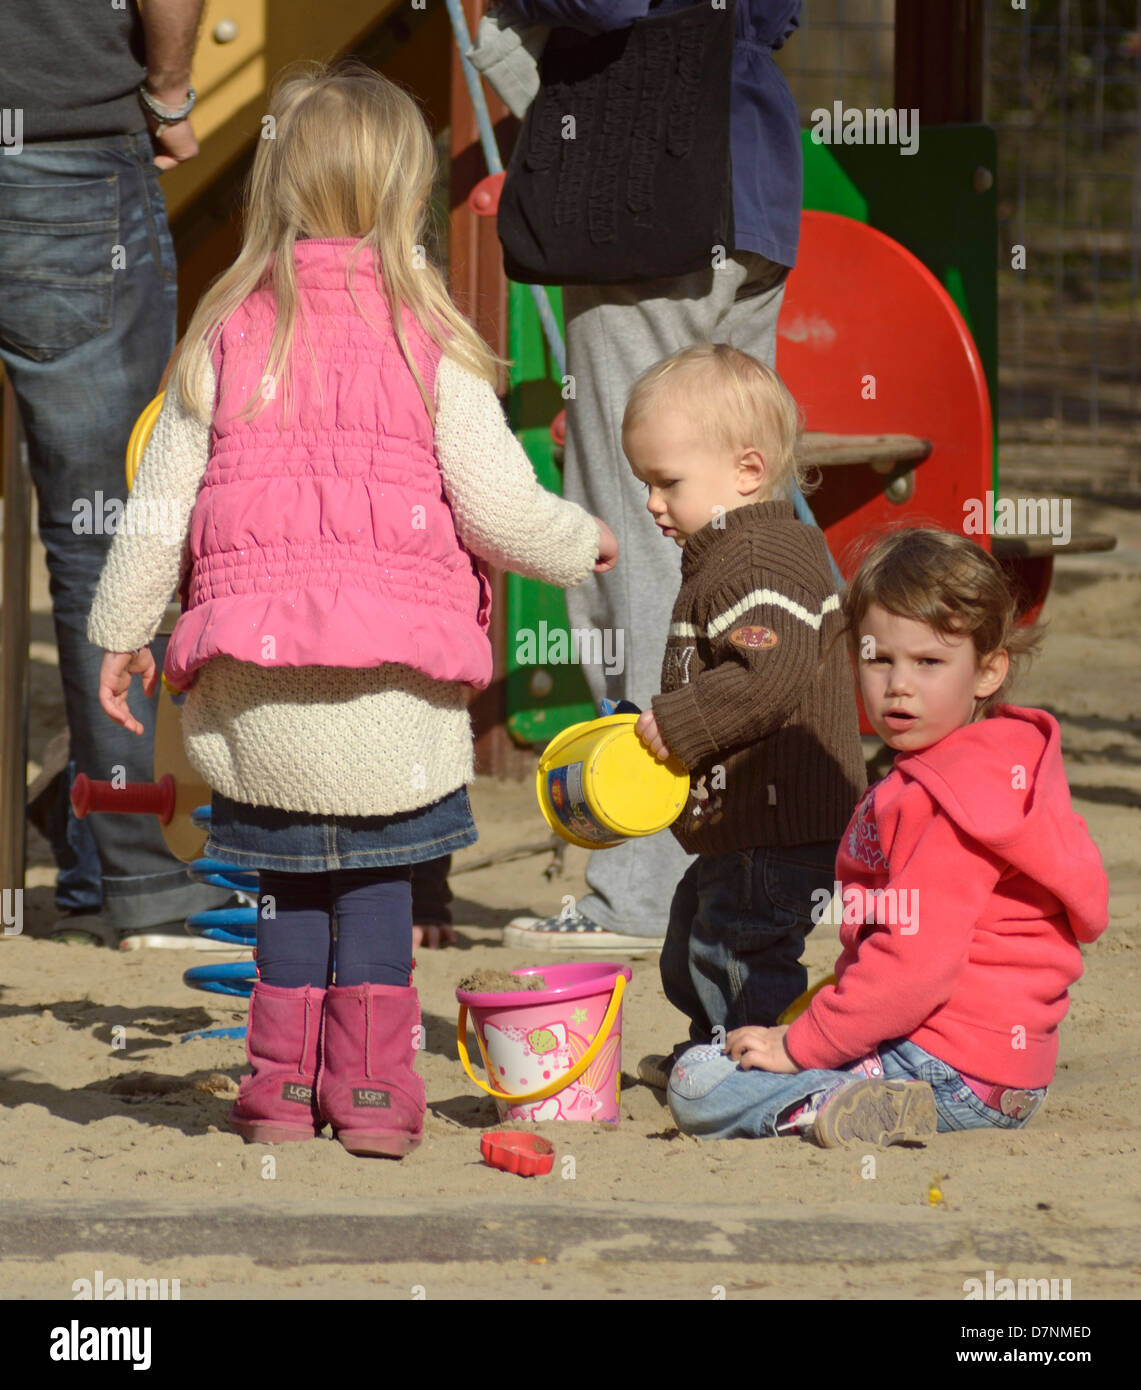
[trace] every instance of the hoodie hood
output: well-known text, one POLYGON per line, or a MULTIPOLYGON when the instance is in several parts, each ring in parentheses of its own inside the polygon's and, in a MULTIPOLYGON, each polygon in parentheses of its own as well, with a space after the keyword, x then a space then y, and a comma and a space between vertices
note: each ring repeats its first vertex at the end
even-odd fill
POLYGON ((1003 857, 1015 868, 1052 891, 1065 908, 1076 939, 1085 942, 1094 941, 1108 922, 1108 882, 1102 862, 1084 821, 1073 809, 1061 754, 1060 731, 1057 721, 1045 711, 1005 705, 992 717, 964 726, 928 749, 897 756, 894 771, 919 783, 963 832, 1003 857))

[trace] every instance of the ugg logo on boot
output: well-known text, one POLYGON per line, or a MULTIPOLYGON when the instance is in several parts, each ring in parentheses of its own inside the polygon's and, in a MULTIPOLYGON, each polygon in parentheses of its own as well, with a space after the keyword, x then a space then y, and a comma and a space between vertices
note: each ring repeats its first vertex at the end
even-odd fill
POLYGON ((312 1103, 312 1087, 298 1083, 286 1082, 283 1087, 281 1095, 283 1100, 308 1105, 312 1103))
POLYGON ((390 1108, 390 1093, 386 1091, 360 1088, 353 1088, 352 1093, 354 1107, 367 1107, 390 1108))

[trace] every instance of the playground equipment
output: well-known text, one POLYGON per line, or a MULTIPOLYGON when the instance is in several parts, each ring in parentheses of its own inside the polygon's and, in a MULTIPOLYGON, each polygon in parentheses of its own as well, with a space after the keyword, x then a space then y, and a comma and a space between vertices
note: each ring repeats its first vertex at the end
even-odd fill
MULTIPOLYGON (((821 486, 810 495, 811 509, 844 578, 854 567, 853 541, 882 527, 912 521, 972 535, 1006 570, 1024 622, 1036 618, 1046 598, 1057 554, 1113 549, 1112 535, 1012 533, 1001 522, 1001 495, 991 402, 997 389, 997 307, 995 149, 993 132, 982 124, 925 128, 919 151, 904 159, 892 148, 819 146, 804 132, 805 201, 797 264, 788 279, 778 332, 776 366, 803 410, 805 429, 798 451, 801 463, 821 470, 821 486)), ((512 419, 542 483, 558 492, 564 420, 552 361, 522 286, 509 285, 512 419)), ((507 652, 507 726, 520 743, 543 743, 595 713, 577 666, 522 662, 507 652)), ((508 576, 508 631, 568 628, 563 593, 532 580, 508 576)), ((468 202, 481 215, 492 215, 501 176, 478 183, 468 202)), ((561 292, 551 289, 552 308, 561 322, 561 292)))

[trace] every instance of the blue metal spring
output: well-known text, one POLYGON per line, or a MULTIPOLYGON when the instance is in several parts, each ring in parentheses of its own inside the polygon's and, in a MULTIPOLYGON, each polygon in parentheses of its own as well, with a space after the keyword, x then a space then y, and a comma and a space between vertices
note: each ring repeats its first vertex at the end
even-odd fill
MULTIPOLYGON (((249 906, 219 908, 191 914, 186 921, 188 931, 226 945, 248 946, 252 950, 256 944, 258 875, 256 871, 242 869, 211 858, 199 858, 187 867, 192 880, 228 889, 233 893, 254 896, 255 902, 249 906)), ((183 975, 183 983, 195 990, 244 998, 250 997, 257 977, 256 964, 252 960, 207 964, 187 969, 183 975)), ((244 1039, 247 1029, 242 1026, 194 1031, 184 1036, 183 1042, 201 1038, 244 1039)), ((210 806, 195 808, 192 814, 193 823, 202 828, 209 828, 210 806)))

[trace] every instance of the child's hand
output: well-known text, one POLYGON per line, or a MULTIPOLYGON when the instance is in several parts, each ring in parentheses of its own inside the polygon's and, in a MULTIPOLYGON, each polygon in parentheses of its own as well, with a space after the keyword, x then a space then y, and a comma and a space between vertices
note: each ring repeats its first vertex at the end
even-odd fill
POLYGON ((801 1070, 790 1057, 784 1045, 784 1039, 788 1030, 786 1026, 769 1028, 749 1026, 733 1030, 727 1035, 725 1049, 728 1055, 743 1069, 761 1069, 769 1072, 791 1074, 801 1070))
POLYGON ((148 646, 136 652, 105 652, 99 676, 99 701, 102 709, 113 721, 136 734, 144 734, 144 729, 130 713, 127 698, 133 673, 143 676, 143 692, 149 698, 156 690, 158 675, 154 660, 148 646))
POLYGON ((598 558, 593 568, 595 573, 604 573, 614 568, 618 558, 618 544, 616 538, 611 530, 605 522, 596 516, 595 519, 600 531, 598 558))
POLYGON ((638 736, 658 759, 663 761, 671 757, 671 751, 661 734, 654 714, 652 710, 641 713, 635 725, 635 731, 638 736))

